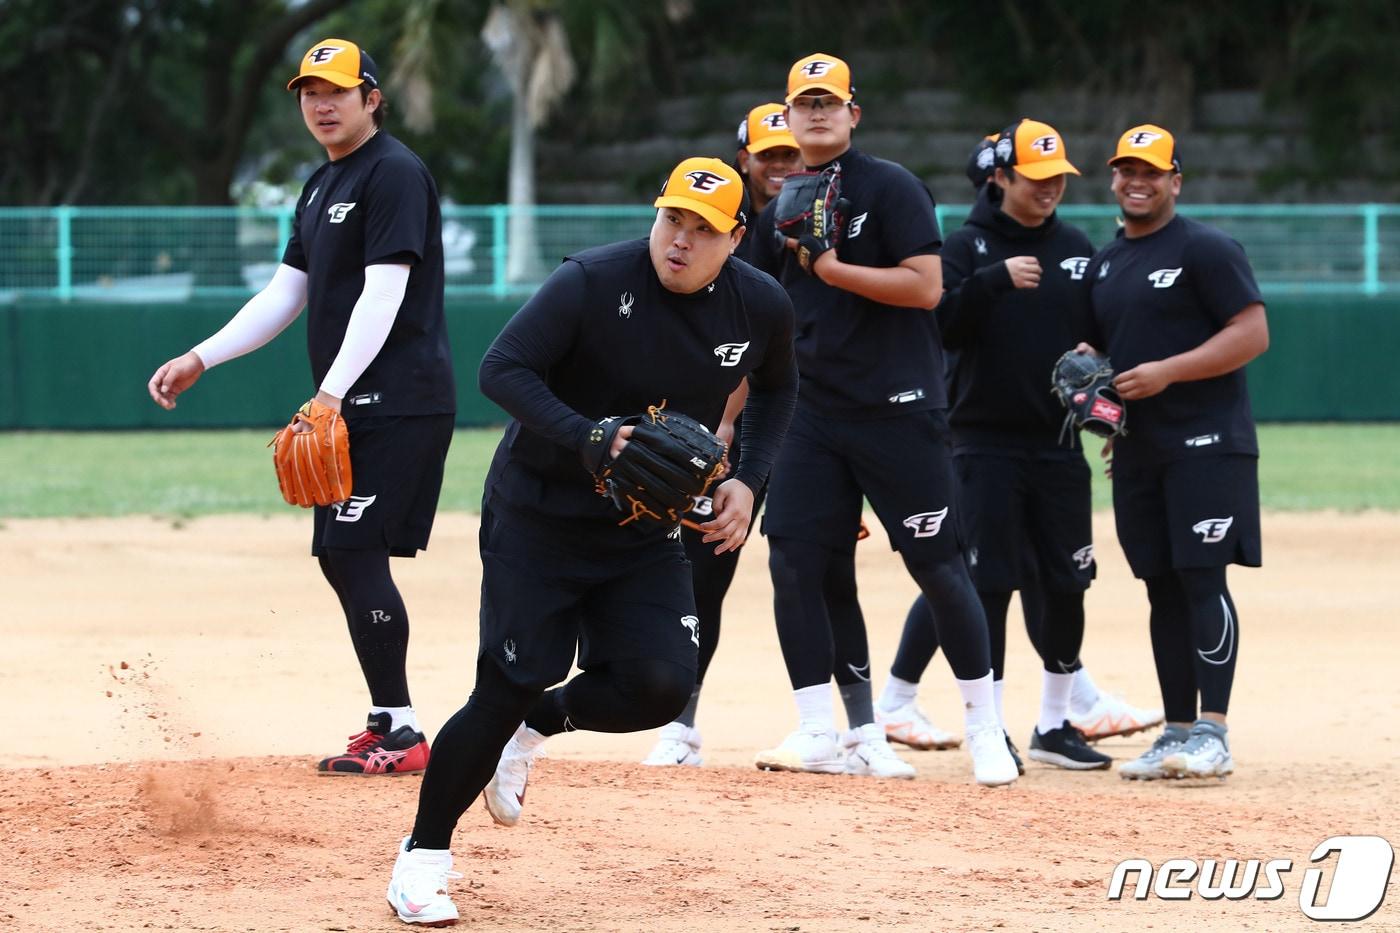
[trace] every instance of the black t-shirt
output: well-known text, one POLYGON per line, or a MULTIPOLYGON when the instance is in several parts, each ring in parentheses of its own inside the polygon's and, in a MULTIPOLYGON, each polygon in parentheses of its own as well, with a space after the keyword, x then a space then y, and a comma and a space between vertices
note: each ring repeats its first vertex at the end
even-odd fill
MULTIPOLYGON (((1121 234, 1094 255, 1085 273, 1088 303, 1081 318, 1081 337, 1110 355, 1115 370, 1122 373, 1144 362, 1160 360, 1194 349, 1219 332, 1228 321, 1250 305, 1263 300, 1242 246, 1217 229, 1178 215, 1161 229, 1145 237, 1127 238, 1121 234)), ((1194 455, 1232 453, 1258 455, 1258 447, 1246 382, 1244 368, 1206 380, 1176 383, 1154 397, 1127 402, 1127 434, 1115 442, 1115 460, 1120 463, 1170 461, 1194 455)))
MULTIPOLYGON (((1048 390, 1051 369, 1059 355, 1075 346, 1072 324, 1073 310, 1093 248, 1085 233, 1053 216, 1036 228, 1024 227, 1001 210, 989 197, 995 186, 984 186, 966 224, 950 234, 942 250, 945 295, 935 312, 945 347, 958 358, 950 376, 950 422, 955 447, 970 452, 980 449, 1064 450, 1061 438, 1065 412, 1048 390), (1039 261, 1043 277, 1035 289, 1015 289, 1004 260, 1017 256, 1032 256, 1039 261)), ((1068 443, 1078 448, 1076 432, 1070 432, 1068 443)))
POLYGON ((381 131, 343 159, 325 163, 309 178, 297 203, 294 228, 281 261, 308 274, 308 348, 313 376, 319 386, 340 350, 353 308, 364 287, 364 268, 376 264, 405 264, 411 267, 405 295, 383 348, 347 393, 343 406, 344 416, 454 414, 456 397, 444 312, 444 274, 439 200, 435 182, 418 156, 386 132, 381 131))
POLYGON ((713 429, 718 427, 728 396, 747 375, 751 389, 744 417, 743 457, 732 474, 756 492, 764 482, 795 403, 797 376, 792 346, 793 313, 789 299, 778 283, 739 260, 729 259, 712 285, 686 296, 664 288, 651 263, 647 240, 601 246, 568 257, 506 325, 485 355, 480 372, 480 389, 512 415, 488 475, 485 502, 529 518, 579 521, 581 529, 615 527, 620 515, 609 499, 599 496, 579 454, 600 418, 634 414, 666 401, 666 409, 685 413, 713 429))
MULTIPOLYGON (((829 285, 803 271, 792 252, 774 242, 776 200, 767 206, 750 232, 753 265, 779 279, 791 297, 797 317, 795 343, 801 379, 800 401, 803 407, 842 418, 882 416, 946 407, 942 347, 931 311, 885 305, 829 285)), ((942 242, 931 193, 914 175, 900 165, 850 149, 834 161, 841 166, 841 195, 850 202, 846 227, 836 255, 844 262, 872 267, 892 267, 914 255, 936 255, 942 242)))

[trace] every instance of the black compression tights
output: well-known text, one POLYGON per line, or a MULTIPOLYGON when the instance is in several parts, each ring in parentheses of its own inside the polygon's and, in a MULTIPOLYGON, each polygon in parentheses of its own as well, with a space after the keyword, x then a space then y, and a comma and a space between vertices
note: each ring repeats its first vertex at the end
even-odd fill
POLYGON ((466 705, 446 721, 432 744, 429 766, 423 780, 413 834, 413 847, 448 849, 458 820, 491 780, 503 748, 522 721, 547 736, 569 727, 609 732, 628 732, 658 727, 672 720, 687 702, 695 679, 688 669, 671 661, 632 660, 583 672, 562 687, 545 692, 511 683, 489 657, 478 659, 476 684, 466 705))
POLYGON ((845 685, 869 679, 868 646, 864 621, 857 598, 853 554, 810 542, 775 536, 769 540, 770 554, 769 563, 774 589, 774 609, 778 635, 793 690, 828 683, 835 674, 838 684, 845 685))
POLYGON ((1151 607, 1150 623, 1153 652, 1168 722, 1192 722, 1196 717, 1198 692, 1201 712, 1227 714, 1238 652, 1238 616, 1226 584, 1225 567, 1178 570, 1145 580, 1151 607))
POLYGON ((372 706, 403 707, 411 705, 406 675, 406 656, 409 637, 409 621, 404 604, 391 576, 388 550, 360 550, 329 549, 317 559, 323 574, 334 590, 344 611, 352 642, 370 693, 372 706))
MULTIPOLYGON (((1084 632, 1083 593, 1042 594, 1036 584, 1019 590, 1027 634, 1046 670, 1057 673, 1077 671, 1082 665, 1078 660, 1084 632), (1073 662, 1063 667, 1060 662, 1071 658, 1073 662)), ((919 682, 939 646, 937 633, 926 599, 921 592, 910 606, 891 671, 893 676, 912 683, 919 682)), ((978 596, 987 617, 994 679, 1001 680, 1004 675, 1007 618, 1010 594, 978 592, 978 596)))
POLYGON ((655 728, 671 722, 686 706, 695 683, 694 674, 687 668, 674 662, 654 659, 630 659, 593 668, 579 674, 562 686, 546 691, 523 718, 527 725, 546 736, 569 730, 623 733, 655 728))
POLYGON ((697 684, 703 684, 705 675, 717 649, 720 632, 723 603, 735 574, 740 551, 729 551, 717 556, 713 553, 714 543, 705 544, 698 533, 688 530, 682 532, 687 554, 691 563, 694 594, 699 624, 699 643, 697 684))

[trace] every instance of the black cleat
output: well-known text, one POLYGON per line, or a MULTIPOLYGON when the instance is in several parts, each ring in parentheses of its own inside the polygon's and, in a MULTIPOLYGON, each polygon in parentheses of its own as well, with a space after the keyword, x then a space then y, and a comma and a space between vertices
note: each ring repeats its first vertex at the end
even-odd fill
POLYGON ((1089 747, 1083 734, 1066 720, 1061 726, 1043 734, 1037 729, 1033 730, 1028 755, 1033 760, 1070 770, 1096 770, 1110 768, 1113 758, 1089 747))

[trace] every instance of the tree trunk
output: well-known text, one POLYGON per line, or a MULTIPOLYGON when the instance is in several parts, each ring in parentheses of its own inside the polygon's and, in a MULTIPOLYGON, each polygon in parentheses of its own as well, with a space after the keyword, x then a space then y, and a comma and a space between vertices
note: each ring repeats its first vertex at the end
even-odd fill
POLYGON ((508 201, 509 207, 507 281, 513 283, 528 283, 542 281, 546 271, 540 256, 536 229, 534 159, 535 130, 531 122, 525 93, 518 91, 512 95, 511 145, 508 182, 508 201))

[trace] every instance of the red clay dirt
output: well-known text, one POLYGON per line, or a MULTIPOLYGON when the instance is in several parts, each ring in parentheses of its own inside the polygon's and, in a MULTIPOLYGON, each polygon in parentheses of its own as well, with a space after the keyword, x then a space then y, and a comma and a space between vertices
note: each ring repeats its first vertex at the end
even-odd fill
MULTIPOLYGON (((1231 721, 1238 774, 1224 782, 1135 785, 1108 773, 1071 774, 1035 764, 1013 788, 975 787, 965 751, 906 753, 920 773, 914 782, 756 772, 749 761, 793 727, 795 716, 773 630, 763 540, 751 541, 726 608, 724 636, 699 710, 707 767, 680 771, 636 766, 655 736, 561 735, 535 770, 523 822, 510 831, 493 825, 478 805, 467 812, 454 841, 463 927, 497 930, 1283 930, 1316 926, 1299 911, 1298 894, 1313 846, 1333 834, 1376 834, 1400 843, 1400 689, 1394 554, 1400 553, 1400 516, 1272 513, 1265 518, 1266 568, 1231 574, 1243 641, 1231 721), (1111 901, 1106 892, 1115 864, 1126 858, 1292 858, 1282 899, 1111 901)), ((401 928, 382 897, 397 840, 411 827, 419 779, 322 778, 312 773, 313 758, 338 750, 362 722, 364 693, 338 607, 308 556, 305 517, 6 521, 0 533, 7 597, 0 691, 13 723, 0 801, 0 928, 47 930, 389 930, 401 928)), ((444 515, 428 555, 394 565, 413 620, 410 672, 416 703, 430 735, 471 690, 479 577, 473 515, 444 515)), ((1095 521, 1101 572, 1089 599, 1085 658, 1100 684, 1144 705, 1155 697, 1142 588, 1128 576, 1106 515, 1095 521)), ((878 691, 913 588, 878 530, 857 552, 878 691)), ((1008 657, 1007 717, 1023 746, 1035 714, 1040 676, 1027 642, 1014 622, 1008 657)), ((937 723, 958 728, 958 698, 941 657, 924 678, 923 704, 937 723)), ((1400 910, 1393 895, 1359 929, 1400 929, 1400 910)), ((1117 759, 1138 754, 1150 735, 1101 742, 1117 759)))

